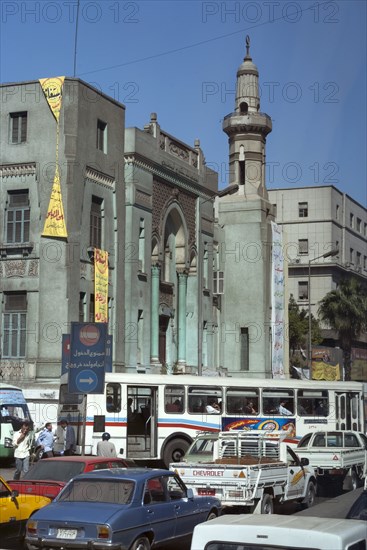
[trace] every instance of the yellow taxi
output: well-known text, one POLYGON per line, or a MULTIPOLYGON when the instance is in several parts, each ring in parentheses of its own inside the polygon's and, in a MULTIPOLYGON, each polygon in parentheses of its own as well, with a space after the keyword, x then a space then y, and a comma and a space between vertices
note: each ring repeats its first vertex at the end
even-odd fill
POLYGON ((25 525, 27 520, 33 513, 51 502, 51 499, 37 495, 21 493, 16 490, 12 490, 3 478, 0 476, 0 538, 2 543, 6 541, 13 541, 23 539, 25 532, 25 525))

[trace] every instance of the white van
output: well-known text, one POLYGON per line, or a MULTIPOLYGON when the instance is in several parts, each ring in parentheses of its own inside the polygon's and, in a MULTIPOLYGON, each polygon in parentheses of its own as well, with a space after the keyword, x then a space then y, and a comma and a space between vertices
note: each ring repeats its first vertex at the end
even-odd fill
POLYGON ((367 526, 365 521, 356 520, 278 515, 225 515, 207 522, 197 525, 194 530, 191 546, 191 550, 347 550, 367 550, 367 526))

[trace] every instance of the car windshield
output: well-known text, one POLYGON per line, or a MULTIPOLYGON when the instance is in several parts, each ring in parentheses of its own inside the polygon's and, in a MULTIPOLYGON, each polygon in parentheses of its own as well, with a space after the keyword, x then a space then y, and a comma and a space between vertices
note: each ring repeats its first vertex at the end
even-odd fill
POLYGON ((85 466, 84 462, 66 461, 62 461, 51 459, 50 461, 42 460, 33 465, 32 467, 22 479, 37 480, 69 481, 73 477, 81 473, 83 473, 85 466))
POLYGON ((60 502, 91 502, 100 503, 123 504, 130 504, 134 491, 135 483, 130 480, 95 480, 89 479, 83 480, 79 479, 72 482, 61 492, 57 500, 60 502))

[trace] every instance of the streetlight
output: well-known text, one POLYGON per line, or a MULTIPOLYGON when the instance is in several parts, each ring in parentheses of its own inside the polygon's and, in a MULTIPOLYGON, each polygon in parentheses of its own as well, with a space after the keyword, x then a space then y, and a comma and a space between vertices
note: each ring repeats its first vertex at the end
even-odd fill
POLYGON ((209 198, 201 202, 199 197, 197 210, 198 218, 198 256, 197 269, 199 285, 198 286, 198 375, 202 376, 202 303, 202 287, 203 283, 202 264, 202 238, 201 231, 202 227, 201 218, 201 207, 207 202, 213 202, 218 197, 222 197, 227 195, 231 195, 237 192, 239 188, 239 184, 232 184, 219 191, 209 198))
POLYGON ((313 258, 308 261, 308 314, 309 320, 308 318, 309 323, 308 340, 308 359, 309 365, 310 379, 312 379, 312 337, 311 330, 312 332, 311 313, 311 263, 321 258, 333 257, 339 254, 339 250, 340 249, 336 248, 317 257, 313 258))

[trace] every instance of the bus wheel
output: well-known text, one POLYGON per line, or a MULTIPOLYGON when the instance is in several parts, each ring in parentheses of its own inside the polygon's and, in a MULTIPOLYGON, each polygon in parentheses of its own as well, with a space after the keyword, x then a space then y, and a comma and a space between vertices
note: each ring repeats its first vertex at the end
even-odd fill
POLYGON ((263 496, 261 504, 261 514, 273 514, 273 500, 271 495, 267 493, 266 492, 263 496))
POLYGON ((171 462, 180 462, 182 458, 186 452, 189 447, 189 443, 183 439, 176 439, 167 443, 164 449, 163 456, 163 460, 167 468, 171 462))

